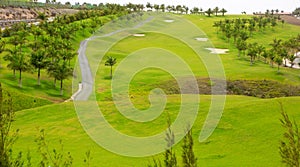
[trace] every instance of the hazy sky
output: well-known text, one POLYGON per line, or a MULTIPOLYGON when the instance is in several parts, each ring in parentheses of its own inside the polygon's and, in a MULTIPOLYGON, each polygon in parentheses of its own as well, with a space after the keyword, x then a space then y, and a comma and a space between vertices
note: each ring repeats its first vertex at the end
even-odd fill
MULTIPOLYGON (((152 4, 159 4, 176 5, 178 4, 183 5, 187 5, 188 7, 192 7, 196 6, 205 9, 210 8, 208 7, 213 8, 217 6, 220 8, 224 8, 228 10, 230 14, 231 13, 239 14, 243 11, 246 11, 248 13, 253 13, 254 11, 258 12, 261 11, 263 12, 267 10, 265 9, 276 9, 283 10, 287 12, 289 12, 293 11, 296 7, 300 7, 300 0, 170 0, 116 0, 56 0, 64 3, 68 1, 72 3, 78 2, 81 4, 84 2, 93 3, 91 4, 108 3, 112 3, 125 4, 129 2, 137 4, 139 3, 146 4, 148 1, 152 4)), ((39 1, 43 1, 45 0, 41 0, 39 1)))

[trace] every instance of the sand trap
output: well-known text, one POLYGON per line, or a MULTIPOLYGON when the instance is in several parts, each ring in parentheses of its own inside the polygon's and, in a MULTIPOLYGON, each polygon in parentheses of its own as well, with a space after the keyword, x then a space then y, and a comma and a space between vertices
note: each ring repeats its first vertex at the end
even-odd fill
POLYGON ((133 36, 138 37, 144 37, 146 35, 144 34, 133 34, 133 36))
POLYGON ((201 21, 205 20, 201 18, 202 19, 198 19, 201 21))
POLYGON ((204 42, 208 41, 208 38, 195 38, 195 40, 204 42))
POLYGON ((230 50, 229 49, 225 49, 211 48, 206 48, 206 49, 211 51, 212 54, 228 54, 226 53, 230 50))
POLYGON ((164 20, 165 22, 170 23, 174 22, 174 20, 164 20))

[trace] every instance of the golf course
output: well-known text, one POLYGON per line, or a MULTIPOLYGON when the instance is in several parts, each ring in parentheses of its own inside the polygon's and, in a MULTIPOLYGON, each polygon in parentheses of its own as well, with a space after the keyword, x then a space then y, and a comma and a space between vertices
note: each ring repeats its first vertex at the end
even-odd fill
MULTIPOLYGON (((10 133, 17 131, 17 137, 12 147, 14 158, 21 152, 25 158, 30 153, 31 166, 39 166, 41 161, 46 159, 50 166, 55 160, 62 161, 70 156, 72 166, 137 167, 152 165, 155 159, 163 164, 166 148, 165 135, 168 128, 168 119, 172 122, 182 117, 182 122, 175 126, 175 144, 172 151, 176 153, 178 166, 182 166, 182 138, 176 138, 184 134, 188 124, 192 125, 193 149, 198 166, 212 167, 225 166, 233 167, 248 166, 284 166, 279 147, 286 131, 281 122, 282 112, 286 112, 293 123, 300 124, 299 106, 300 102, 300 69, 285 66, 284 61, 288 61, 288 55, 279 58, 272 56, 284 52, 277 53, 275 43, 280 40, 282 45, 291 39, 298 40, 298 50, 300 43, 300 27, 278 19, 275 26, 272 22, 273 16, 239 15, 222 14, 216 15, 166 13, 153 11, 120 15, 112 13, 108 15, 94 16, 100 19, 98 26, 93 27, 94 17, 85 19, 87 26, 74 30, 70 39, 75 56, 65 61, 72 71, 67 78, 57 78, 45 68, 41 70, 41 83, 37 85, 37 74, 35 70, 29 70, 22 74, 21 86, 9 65, 11 60, 3 57, 10 52, 1 53, 0 81, 3 89, 11 94, 13 109, 15 113, 10 133), (126 140, 115 138, 108 131, 106 124, 120 133, 137 138, 146 138, 162 133, 163 149, 152 154, 145 151, 145 156, 137 156, 134 150, 155 150, 154 146, 148 143, 133 145, 126 151, 126 140), (237 32, 247 32, 247 40, 241 41, 234 34, 237 22, 245 23, 246 28, 237 32), (264 27, 259 27, 259 23, 255 23, 254 30, 248 27, 254 22, 260 20, 272 20, 264 27), (212 127, 211 135, 206 135, 202 141, 200 136, 206 127, 212 127), (261 47, 265 50, 251 55, 251 46, 261 47), (239 44, 246 41, 247 45, 244 50, 239 44), (231 29, 232 33, 229 37, 225 29, 231 29), (101 122, 93 122, 100 114, 101 122), (53 88, 53 77, 57 82, 57 86, 53 88), (222 24, 226 27, 227 23, 232 26, 222 29, 222 24), (107 142, 100 144, 104 138, 107 142)), ((26 41, 34 41, 35 37, 33 32, 26 41)), ((83 24, 82 19, 69 24, 83 24)), ((10 48, 14 48, 14 44, 8 44, 10 48)), ((62 45, 66 52, 70 51, 62 45)), ((30 49, 23 49, 25 53, 30 49)))

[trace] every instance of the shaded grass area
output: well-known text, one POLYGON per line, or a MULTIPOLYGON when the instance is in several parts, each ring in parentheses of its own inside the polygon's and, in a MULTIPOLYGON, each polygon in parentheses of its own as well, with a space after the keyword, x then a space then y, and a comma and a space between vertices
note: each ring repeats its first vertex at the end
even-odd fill
MULTIPOLYGON (((300 102, 300 97, 295 97, 272 99, 259 99, 250 97, 238 96, 228 96, 223 116, 217 128, 209 139, 202 144, 197 141, 200 132, 210 104, 210 96, 201 96, 200 107, 198 117, 194 125, 193 136, 195 140, 195 151, 200 166, 280 166, 280 157, 278 151, 279 141, 282 137, 283 129, 280 124, 279 117, 281 119, 279 101, 283 103, 284 108, 290 116, 296 120, 300 119, 298 112, 297 106, 300 102)), ((91 150, 93 159, 92 166, 100 166, 108 167, 112 166, 137 167, 146 166, 153 157, 141 158, 131 158, 117 155, 105 150, 99 146, 89 138, 81 127, 72 103, 64 103, 39 108, 21 111, 17 113, 16 121, 12 127, 20 129, 20 136, 15 146, 15 151, 31 149, 33 164, 37 164, 39 157, 36 152, 37 147, 34 141, 35 137, 38 131, 34 129, 46 129, 47 138, 50 142, 50 148, 57 147, 60 139, 64 142, 64 151, 70 151, 74 159, 74 166, 82 166, 84 154, 87 150, 91 150)), ((123 115, 113 108, 113 102, 108 101, 103 103, 103 105, 112 108, 101 110, 113 127, 126 134, 141 136, 148 136, 164 130, 167 124, 163 116, 151 122, 144 124, 124 119, 123 115)), ((177 113, 175 109, 180 102, 177 95, 167 96, 172 105, 164 110, 169 112, 172 118, 176 117, 177 113)), ((181 162, 180 155, 181 152, 180 143, 174 147, 181 162)), ((163 155, 161 154, 154 157, 162 159, 163 155)), ((148 149, 145 144, 144 149, 148 149)))
POLYGON ((12 106, 13 111, 17 111, 27 109, 34 108, 46 105, 53 104, 53 102, 52 102, 47 99, 42 98, 38 97, 30 96, 32 95, 25 94, 9 88, 9 86, 5 85, 2 84, 3 89, 8 92, 11 96, 12 100, 12 106))

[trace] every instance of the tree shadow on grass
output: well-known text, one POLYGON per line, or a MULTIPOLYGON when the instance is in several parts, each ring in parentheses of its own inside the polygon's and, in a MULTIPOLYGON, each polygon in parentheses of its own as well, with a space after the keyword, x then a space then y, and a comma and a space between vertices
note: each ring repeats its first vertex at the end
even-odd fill
POLYGON ((112 77, 108 76, 105 76, 104 79, 107 80, 112 80, 112 77))

